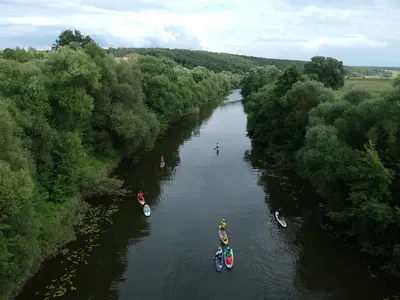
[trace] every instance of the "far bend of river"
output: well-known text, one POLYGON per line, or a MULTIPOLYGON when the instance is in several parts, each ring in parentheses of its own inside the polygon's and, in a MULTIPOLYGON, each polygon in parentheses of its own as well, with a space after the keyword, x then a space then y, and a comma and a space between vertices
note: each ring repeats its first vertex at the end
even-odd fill
MULTIPOLYGON (((200 113, 189 117, 171 128, 156 144, 155 148, 136 163, 122 162, 117 172, 133 194, 119 203, 120 210, 113 216, 113 224, 100 236, 99 245, 92 253, 87 265, 83 264, 77 266, 74 282, 77 290, 69 293, 61 299, 96 299, 146 300, 171 299, 175 300, 254 299, 335 299, 342 300, 390 298, 394 294, 400 295, 400 284, 379 271, 375 262, 324 231, 318 224, 318 214, 313 200, 316 196, 312 191, 291 179, 285 184, 275 177, 261 176, 260 163, 255 152, 251 159, 245 158, 245 151, 252 148, 250 141, 246 136, 246 117, 238 91, 233 91, 224 104, 216 108, 214 104, 202 107, 200 113), (221 273, 217 273, 212 258, 219 244, 217 229, 221 218, 226 218, 230 245, 234 250, 234 266, 232 270, 223 269, 221 273), (135 195, 141 189, 145 194, 145 198, 152 209, 151 217, 145 217, 135 195), (282 205, 285 209, 284 214, 288 223, 287 229, 279 227, 274 217, 274 211, 282 205), (158 166, 161 154, 165 159, 166 165, 163 170, 158 166), (218 157, 213 149, 218 141, 221 149, 218 157)), ((31 279, 18 299, 42 299, 46 284, 50 285, 52 279, 62 275, 61 257, 57 257, 46 263, 39 273, 31 279)))

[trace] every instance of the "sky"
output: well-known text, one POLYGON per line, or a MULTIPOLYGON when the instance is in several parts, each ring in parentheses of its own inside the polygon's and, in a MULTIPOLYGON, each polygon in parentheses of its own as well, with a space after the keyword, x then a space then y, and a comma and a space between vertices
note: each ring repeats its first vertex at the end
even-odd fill
POLYGON ((68 29, 78 29, 85 35, 90 35, 101 47, 158 47, 194 49, 241 54, 272 58, 308 60, 314 55, 331 56, 343 61, 345 65, 400 66, 400 0, 392 0, 255 0, 94 0, 0 0, 0 48, 33 47, 39 49, 49 49, 61 31, 68 29))

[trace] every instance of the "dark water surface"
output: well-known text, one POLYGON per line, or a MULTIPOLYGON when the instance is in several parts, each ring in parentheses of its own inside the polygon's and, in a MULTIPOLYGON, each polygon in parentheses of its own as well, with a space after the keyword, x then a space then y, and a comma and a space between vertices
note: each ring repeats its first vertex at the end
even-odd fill
MULTIPOLYGON (((253 299, 381 299, 400 292, 400 284, 379 271, 372 261, 341 241, 332 237, 318 225, 318 212, 315 208, 315 195, 293 179, 281 179, 264 175, 257 167, 261 165, 255 153, 247 159, 244 152, 252 147, 246 135, 246 119, 239 95, 236 90, 223 105, 214 110, 215 106, 204 106, 199 114, 191 116, 171 129, 156 145, 155 149, 147 154, 136 164, 124 161, 116 172, 125 180, 126 187, 135 193, 139 190, 144 191, 146 200, 152 209, 151 217, 145 217, 134 195, 124 198, 119 204, 119 210, 113 217, 113 222, 100 236, 98 246, 87 260, 89 264, 77 264, 74 285, 78 290, 67 294, 63 299, 163 299, 186 300, 230 299, 234 300, 253 299), (225 267, 221 273, 216 272, 212 258, 219 243, 217 227, 222 217, 226 218, 230 244, 234 250, 235 260, 233 269, 228 271, 225 267), (284 206, 288 228, 280 228, 274 218, 274 212, 280 205, 284 206), (159 168, 159 159, 163 154, 166 164, 164 169, 159 168), (218 157, 213 149, 218 141, 221 149, 218 157)), ((61 276, 65 266, 59 262, 63 259, 58 257, 46 263, 40 272, 30 281, 18 299, 41 299, 52 279, 61 276)), ((79 248, 79 240, 69 247, 79 248)))

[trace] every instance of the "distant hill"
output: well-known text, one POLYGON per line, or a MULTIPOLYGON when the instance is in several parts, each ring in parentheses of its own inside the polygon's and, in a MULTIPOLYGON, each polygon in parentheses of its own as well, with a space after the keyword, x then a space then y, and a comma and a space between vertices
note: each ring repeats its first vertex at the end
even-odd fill
POLYGON ((274 59, 232 54, 211 52, 198 50, 173 49, 159 48, 109 48, 107 51, 117 57, 122 57, 133 52, 143 55, 149 55, 157 57, 164 56, 172 59, 188 68, 193 68, 197 66, 203 66, 216 72, 229 71, 236 73, 243 73, 248 71, 255 66, 274 65, 283 70, 288 64, 295 64, 301 68, 303 68, 305 61, 286 60, 274 59))
MULTIPOLYGON (((224 53, 220 53, 198 50, 173 49, 161 48, 109 48, 108 52, 112 54, 116 57, 123 57, 128 54, 135 53, 142 55, 149 55, 157 57, 164 56, 172 59, 188 68, 193 68, 197 66, 203 66, 216 72, 229 71, 236 73, 244 73, 256 66, 275 65, 277 68, 282 69, 291 64, 296 64, 301 70, 307 61, 295 60, 291 60, 275 59, 258 57, 241 55, 224 53)), ((346 72, 348 77, 361 77, 365 76, 380 77, 390 77, 393 71, 400 72, 400 67, 388 67, 356 66, 345 66, 346 72)))

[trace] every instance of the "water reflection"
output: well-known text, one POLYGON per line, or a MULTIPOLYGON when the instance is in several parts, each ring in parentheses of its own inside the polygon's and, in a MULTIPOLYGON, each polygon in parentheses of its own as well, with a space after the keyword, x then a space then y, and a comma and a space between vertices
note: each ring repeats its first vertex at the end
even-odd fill
POLYGON ((180 164, 179 148, 182 144, 191 139, 193 132, 196 128, 199 133, 201 125, 211 117, 212 113, 215 108, 215 104, 208 104, 203 106, 198 114, 193 114, 188 116, 178 124, 172 125, 168 131, 156 143, 154 149, 146 154, 136 163, 133 162, 129 159, 124 160, 119 166, 116 172, 125 180, 124 187, 131 191, 131 195, 127 197, 129 201, 136 202, 136 193, 140 190, 145 193, 145 197, 146 201, 152 208, 157 206, 161 198, 161 187, 160 183, 173 180, 175 168, 180 164), (159 168, 159 162, 162 155, 165 161, 165 168, 159 168))
MULTIPOLYGON (((202 123, 208 120, 211 116, 216 104, 212 103, 202 107, 199 113, 188 116, 178 124, 172 125, 163 137, 156 142, 154 149, 146 154, 136 163, 129 159, 123 160, 115 171, 114 175, 125 180, 124 187, 132 193, 124 197, 118 205, 119 209, 113 217, 113 225, 103 229, 97 242, 100 246, 94 249, 86 260, 88 264, 79 265, 74 267, 76 271, 73 286, 77 289, 64 295, 63 299, 93 299, 100 300, 119 299, 120 295, 117 287, 125 280, 124 275, 127 271, 128 255, 132 245, 140 243, 143 238, 149 236, 151 232, 149 219, 143 215, 142 207, 137 202, 136 195, 139 190, 144 191, 146 202, 151 206, 153 214, 162 197, 160 184, 173 178, 175 168, 180 164, 179 147, 186 141, 191 138, 194 130, 199 134, 202 123), (166 164, 164 168, 160 168, 159 163, 162 154, 166 164)), ((62 260, 64 256, 60 255, 55 258, 46 262, 41 269, 26 285, 23 291, 16 299, 43 299, 46 292, 46 285, 50 285, 52 281, 63 276, 66 269, 71 263, 62 260)), ((69 251, 80 250, 85 244, 85 240, 79 237, 78 240, 67 245, 69 251)), ((110 199, 101 198, 96 202, 109 203, 110 199)))
POLYGON ((353 241, 347 242, 321 227, 322 216, 320 210, 316 209, 319 198, 312 186, 293 172, 280 173, 265 169, 266 165, 261 158, 263 154, 253 150, 250 158, 245 152, 244 160, 249 162, 255 168, 260 170, 258 184, 263 187, 266 194, 265 200, 269 209, 271 222, 275 222, 273 215, 280 206, 284 206, 284 215, 288 223, 288 228, 280 229, 285 238, 284 239, 291 249, 294 265, 294 276, 293 281, 294 287, 298 292, 297 299, 330 299, 334 300, 377 299, 389 298, 394 294, 399 294, 400 288, 394 279, 380 271, 378 262, 360 252, 353 241))
MULTIPOLYGON (((68 295, 65 299, 172 299, 176 300, 229 298, 233 300, 250 299, 353 299, 371 299, 368 295, 374 295, 376 300, 391 294, 396 287, 378 273, 371 272, 380 279, 373 278, 366 270, 367 263, 358 252, 351 252, 320 228, 318 210, 314 210, 317 199, 314 190, 293 174, 280 174, 269 169, 263 158, 264 154, 254 150, 247 152, 251 146, 245 131, 246 120, 241 103, 237 101, 214 110, 211 120, 212 105, 201 110, 200 114, 190 116, 183 122, 174 126, 156 144, 155 149, 147 154, 136 165, 130 160, 123 161, 117 171, 120 176, 125 179, 125 186, 132 192, 120 204, 112 226, 104 226, 99 247, 95 249, 87 265, 79 266, 77 291, 68 295), (220 242, 217 233, 217 226, 222 217, 227 218, 229 241, 235 252, 235 265, 232 271, 217 274, 212 257, 220 242), (151 217, 145 218, 135 196, 138 190, 147 192, 146 199, 153 209, 151 217), (279 227, 274 216, 275 209, 284 205, 288 228, 279 227), (222 151, 218 158, 212 151, 216 142, 221 143, 222 151), (162 154, 167 165, 162 170, 159 165, 162 154)), ((62 274, 64 265, 57 258, 52 266, 38 275, 22 299, 31 299, 36 291, 44 291, 44 284, 49 284, 57 273, 62 274)))

